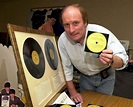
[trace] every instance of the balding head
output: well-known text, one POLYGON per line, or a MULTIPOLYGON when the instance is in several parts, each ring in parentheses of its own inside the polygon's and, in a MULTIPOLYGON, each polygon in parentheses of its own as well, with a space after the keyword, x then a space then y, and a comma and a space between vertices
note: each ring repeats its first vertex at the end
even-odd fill
POLYGON ((61 24, 63 24, 63 22, 62 17, 64 13, 70 11, 70 13, 72 8, 77 8, 79 11, 82 17, 83 21, 83 22, 88 24, 88 16, 86 10, 82 7, 78 5, 80 4, 72 4, 67 6, 62 10, 61 15, 61 24))

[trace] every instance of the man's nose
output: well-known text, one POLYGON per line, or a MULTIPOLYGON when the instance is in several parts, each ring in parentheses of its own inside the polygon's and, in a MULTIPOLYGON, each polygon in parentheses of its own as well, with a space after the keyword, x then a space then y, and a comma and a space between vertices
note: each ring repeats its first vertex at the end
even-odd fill
POLYGON ((71 33, 74 32, 75 28, 73 25, 70 25, 70 29, 69 27, 71 33))

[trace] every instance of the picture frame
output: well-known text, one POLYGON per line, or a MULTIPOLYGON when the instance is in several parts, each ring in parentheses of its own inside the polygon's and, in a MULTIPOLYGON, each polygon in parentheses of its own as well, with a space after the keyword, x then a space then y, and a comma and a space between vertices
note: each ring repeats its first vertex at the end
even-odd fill
POLYGON ((54 34, 50 33, 45 33, 45 32, 33 29, 8 23, 8 25, 7 26, 13 49, 14 54, 18 69, 18 74, 20 78, 23 87, 24 93, 26 100, 26 106, 29 107, 45 107, 53 97, 60 93, 65 87, 66 84, 63 69, 60 58, 56 41, 54 34))

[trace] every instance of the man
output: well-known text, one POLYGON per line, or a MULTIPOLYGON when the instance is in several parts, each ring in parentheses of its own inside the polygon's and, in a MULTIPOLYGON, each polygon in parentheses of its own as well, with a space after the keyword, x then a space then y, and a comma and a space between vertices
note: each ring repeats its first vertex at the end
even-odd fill
POLYGON ((42 30, 46 32, 53 33, 54 33, 53 27, 54 23, 55 25, 56 19, 49 15, 47 21, 41 26, 40 26, 38 30, 42 30))
POLYGON ((10 102, 9 103, 10 107, 24 107, 25 106, 23 102, 21 101, 19 97, 15 96, 15 90, 14 89, 10 89, 9 96, 10 94, 10 102))
POLYGON ((1 95, 9 95, 10 87, 10 85, 11 87, 10 82, 6 82, 4 85, 4 89, 1 90, 1 95))
POLYGON ((81 7, 77 4, 71 4, 73 5, 66 6, 62 12, 61 17, 61 22, 65 30, 65 32, 63 32, 59 38, 58 43, 59 50, 61 57, 64 70, 65 74, 67 87, 70 94, 71 99, 75 102, 83 102, 83 99, 80 93, 77 92, 74 86, 73 81, 73 65, 81 72, 80 83, 80 91, 89 90, 91 90, 99 92, 106 94, 112 94, 113 92, 115 80, 115 72, 114 74, 115 69, 122 69, 126 66, 128 59, 128 57, 123 47, 120 43, 118 39, 107 29, 99 25, 93 24, 88 24, 88 17, 86 11, 81 7), (109 34, 108 42, 107 47, 99 56, 96 56, 96 54, 84 51, 85 49, 85 42, 87 35, 88 31, 100 32, 101 33, 109 34), (105 71, 108 75, 104 78, 103 79, 104 74, 101 75, 101 71, 105 71))

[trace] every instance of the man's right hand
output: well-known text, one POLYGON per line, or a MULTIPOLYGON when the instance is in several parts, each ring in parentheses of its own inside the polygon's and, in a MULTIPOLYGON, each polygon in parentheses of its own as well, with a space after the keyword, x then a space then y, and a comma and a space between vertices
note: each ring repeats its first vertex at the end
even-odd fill
POLYGON ((76 103, 81 102, 79 103, 83 103, 83 98, 80 93, 78 93, 78 92, 74 94, 69 97, 76 103))
POLYGON ((83 98, 80 93, 76 92, 78 91, 76 90, 72 80, 71 81, 67 81, 67 88, 70 94, 70 98, 76 103, 80 102, 83 103, 83 98))

